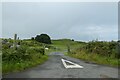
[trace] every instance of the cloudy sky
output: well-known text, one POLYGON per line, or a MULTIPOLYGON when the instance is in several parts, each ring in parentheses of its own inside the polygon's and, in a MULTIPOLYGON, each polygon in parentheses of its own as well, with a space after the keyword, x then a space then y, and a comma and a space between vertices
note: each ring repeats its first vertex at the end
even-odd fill
POLYGON ((118 7, 117 3, 111 2, 96 2, 98 3, 92 2, 18 2, 20 3, 14 2, 10 2, 12 3, 3 3, 2 6, 2 21, 3 25, 2 30, 2 37, 7 38, 13 38, 13 36, 16 32, 21 39, 26 38, 30 38, 35 36, 38 34, 45 33, 51 36, 52 39, 68 38, 77 40, 81 40, 86 41, 93 40, 97 38, 100 40, 117 40, 118 38, 118 7))

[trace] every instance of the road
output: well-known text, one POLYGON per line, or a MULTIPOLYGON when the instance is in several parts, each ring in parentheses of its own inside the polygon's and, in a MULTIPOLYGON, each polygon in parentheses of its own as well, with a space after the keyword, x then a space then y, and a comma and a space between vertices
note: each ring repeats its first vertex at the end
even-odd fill
POLYGON ((31 68, 21 72, 13 73, 6 75, 3 76, 3 78, 118 78, 118 69, 116 68, 100 65, 95 64, 86 62, 78 59, 72 58, 68 56, 66 56, 59 52, 55 52, 48 55, 50 56, 48 60, 48 62, 47 60, 44 64, 40 65, 36 66, 38 67, 31 68), (62 63, 61 59, 69 60, 70 61, 78 64, 82 66, 84 67, 82 68, 68 68, 68 69, 64 67, 63 63, 62 63))

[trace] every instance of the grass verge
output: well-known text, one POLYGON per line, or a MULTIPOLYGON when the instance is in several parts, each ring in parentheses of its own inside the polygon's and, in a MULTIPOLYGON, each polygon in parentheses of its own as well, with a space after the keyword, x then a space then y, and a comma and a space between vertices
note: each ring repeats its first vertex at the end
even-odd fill
POLYGON ((114 67, 118 67, 118 64, 120 66, 119 64, 120 60, 120 59, 110 58, 112 57, 107 57, 96 54, 87 54, 83 52, 84 53, 74 54, 69 54, 65 53, 65 55, 67 55, 71 57, 72 57, 83 60, 90 62, 93 62, 94 63, 106 65, 114 67))
POLYGON ((3 75, 8 73, 11 72, 17 72, 22 71, 26 69, 30 68, 43 63, 49 58, 47 57, 49 56, 45 55, 40 58, 36 60, 30 61, 24 61, 12 63, 12 62, 7 63, 3 63, 2 67, 2 71, 3 75))

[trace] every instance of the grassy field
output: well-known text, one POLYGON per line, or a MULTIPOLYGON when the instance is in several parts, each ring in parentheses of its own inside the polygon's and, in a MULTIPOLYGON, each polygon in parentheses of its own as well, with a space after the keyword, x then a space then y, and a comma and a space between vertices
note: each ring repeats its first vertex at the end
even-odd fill
POLYGON ((67 51, 69 45, 70 47, 70 49, 73 50, 78 48, 79 47, 83 46, 84 42, 81 42, 73 41, 69 39, 61 39, 57 40, 52 40, 52 46, 56 47, 57 49, 57 51, 64 51, 62 52, 67 51))

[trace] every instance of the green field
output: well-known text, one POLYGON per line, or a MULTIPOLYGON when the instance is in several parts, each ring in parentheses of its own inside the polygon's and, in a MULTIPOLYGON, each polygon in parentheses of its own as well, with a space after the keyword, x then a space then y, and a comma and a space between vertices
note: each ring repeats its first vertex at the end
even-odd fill
POLYGON ((57 49, 61 51, 66 51, 68 49, 68 45, 69 46, 71 50, 77 49, 79 47, 83 46, 84 42, 73 41, 69 39, 61 39, 57 40, 52 40, 52 46, 59 48, 57 49))

